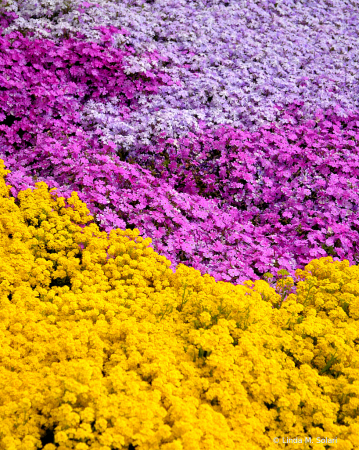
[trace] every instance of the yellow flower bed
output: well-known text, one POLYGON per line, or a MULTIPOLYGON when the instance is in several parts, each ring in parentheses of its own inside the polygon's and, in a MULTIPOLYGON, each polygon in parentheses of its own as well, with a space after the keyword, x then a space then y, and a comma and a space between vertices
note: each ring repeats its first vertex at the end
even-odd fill
POLYGON ((27 190, 12 198, 3 178, 8 172, 0 163, 0 450, 69 450, 183 450, 236 450, 310 448, 359 449, 359 269, 345 261, 334 263, 330 257, 312 261, 304 271, 298 271, 297 293, 289 295, 283 304, 279 293, 291 279, 280 282, 275 291, 266 281, 247 282, 242 286, 234 286, 180 265, 175 274, 169 269, 170 262, 149 248, 151 240, 140 238, 138 230, 114 230, 107 234, 99 230, 75 192, 68 201, 58 197, 41 181, 33 191, 27 190), (289 443, 286 448, 281 439, 312 438, 312 444, 289 443), (317 436, 323 441, 337 439, 336 444, 317 443, 317 436))

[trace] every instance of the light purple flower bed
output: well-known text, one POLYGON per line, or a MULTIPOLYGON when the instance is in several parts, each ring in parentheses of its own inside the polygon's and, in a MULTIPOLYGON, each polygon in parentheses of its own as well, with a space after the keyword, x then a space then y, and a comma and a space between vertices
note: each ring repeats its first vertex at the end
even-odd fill
POLYGON ((290 272, 315 258, 329 254, 354 263, 358 261, 359 201, 359 96, 358 79, 359 9, 349 2, 233 2, 182 2, 99 2, 95 4, 74 1, 37 4, 33 1, 9 3, 2 11, 3 32, 0 42, 0 156, 12 172, 8 177, 14 194, 43 180, 67 197, 75 189, 88 206, 103 229, 134 227, 153 239, 153 247, 172 261, 173 269, 180 261, 221 279, 236 283, 284 268, 290 272))

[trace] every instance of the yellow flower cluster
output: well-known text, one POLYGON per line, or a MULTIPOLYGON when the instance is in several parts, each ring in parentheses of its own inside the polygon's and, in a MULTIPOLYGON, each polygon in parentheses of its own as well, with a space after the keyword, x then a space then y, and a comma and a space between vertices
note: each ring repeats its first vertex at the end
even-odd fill
MULTIPOLYGON (((152 240, 140 238, 138 230, 114 230, 109 233, 100 232, 88 210, 75 193, 67 200, 60 198, 43 183, 37 183, 36 189, 23 191, 14 199, 5 183, 6 170, 0 162, 0 450, 271 450, 280 447, 274 440, 313 437, 307 447, 322 450, 331 448, 323 441, 337 439, 333 449, 346 450, 359 449, 359 267, 327 258, 313 261, 302 271, 298 271, 297 291, 283 300, 281 292, 294 281, 289 278, 281 281, 275 289, 263 280, 236 286, 220 281, 180 264, 175 274, 169 268, 170 262, 148 247, 152 240)), ((306 448, 295 443, 288 443, 287 449, 306 448)))

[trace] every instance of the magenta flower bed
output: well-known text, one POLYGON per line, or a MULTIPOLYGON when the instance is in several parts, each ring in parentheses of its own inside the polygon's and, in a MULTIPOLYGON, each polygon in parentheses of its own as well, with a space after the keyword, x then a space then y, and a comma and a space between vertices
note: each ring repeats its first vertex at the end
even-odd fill
POLYGON ((172 268, 181 262, 221 279, 238 283, 248 279, 258 279, 267 271, 274 273, 283 268, 291 272, 315 258, 328 255, 358 263, 359 146, 358 73, 358 11, 345 2, 321 12, 318 3, 307 3, 307 10, 288 2, 280 6, 262 1, 256 8, 253 3, 244 15, 234 7, 239 2, 213 2, 203 5, 188 1, 179 4, 132 2, 94 4, 72 1, 65 7, 55 3, 47 8, 27 2, 9 6, 2 11, 2 36, 0 40, 0 156, 12 172, 8 177, 14 194, 38 181, 45 181, 66 197, 76 189, 103 229, 135 227, 153 239, 153 247, 172 261, 172 268))

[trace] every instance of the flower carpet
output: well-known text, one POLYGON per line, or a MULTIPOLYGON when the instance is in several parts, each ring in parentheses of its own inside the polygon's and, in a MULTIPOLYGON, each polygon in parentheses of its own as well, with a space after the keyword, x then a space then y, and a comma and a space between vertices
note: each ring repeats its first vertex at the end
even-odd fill
POLYGON ((80 0, 1 0, 0 13, 0 450, 174 450, 359 449, 359 55, 359 5, 352 0, 134 0, 89 2, 80 0))

